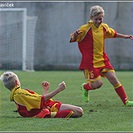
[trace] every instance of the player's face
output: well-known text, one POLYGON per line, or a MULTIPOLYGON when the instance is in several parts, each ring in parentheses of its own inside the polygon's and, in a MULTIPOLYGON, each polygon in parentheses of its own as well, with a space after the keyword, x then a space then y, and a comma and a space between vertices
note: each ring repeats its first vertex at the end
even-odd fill
POLYGON ((103 14, 99 14, 99 15, 92 17, 91 18, 91 19, 96 27, 100 27, 99 26, 103 21, 103 16, 104 18, 103 14))

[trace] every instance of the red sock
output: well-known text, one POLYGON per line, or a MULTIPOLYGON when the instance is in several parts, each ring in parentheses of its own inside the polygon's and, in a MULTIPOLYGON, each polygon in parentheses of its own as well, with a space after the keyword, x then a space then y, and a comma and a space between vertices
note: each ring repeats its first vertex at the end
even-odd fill
POLYGON ((73 113, 73 111, 69 110, 64 110, 57 112, 57 114, 53 117, 56 118, 69 118, 73 113))
POLYGON ((92 85, 91 87, 90 83, 86 83, 85 85, 84 83, 84 89, 89 90, 93 90, 92 85))
POLYGON ((118 88, 115 88, 116 93, 118 94, 124 104, 125 105, 128 98, 124 89, 123 86, 119 86, 118 88))

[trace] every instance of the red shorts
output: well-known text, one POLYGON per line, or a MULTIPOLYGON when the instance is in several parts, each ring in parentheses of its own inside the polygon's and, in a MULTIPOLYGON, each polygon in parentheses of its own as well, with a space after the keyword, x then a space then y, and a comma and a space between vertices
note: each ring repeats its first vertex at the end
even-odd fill
POLYGON ((46 109, 47 108, 52 112, 57 112, 59 110, 62 103, 58 101, 55 101, 51 99, 45 102, 46 109))
POLYGON ((84 74, 87 81, 89 81, 93 82, 100 79, 101 77, 105 77, 104 73, 108 72, 111 71, 109 72, 114 72, 114 68, 110 65, 102 67, 99 68, 97 68, 91 67, 93 68, 84 69, 84 74))

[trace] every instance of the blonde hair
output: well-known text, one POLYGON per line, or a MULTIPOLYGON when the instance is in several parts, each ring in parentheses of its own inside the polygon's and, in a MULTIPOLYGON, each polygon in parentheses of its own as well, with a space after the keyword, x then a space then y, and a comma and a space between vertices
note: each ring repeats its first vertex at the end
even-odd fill
POLYGON ((104 16, 104 10, 101 6, 97 5, 96 6, 92 6, 90 9, 90 16, 92 17, 96 16, 100 14, 103 14, 104 16))
POLYGON ((10 90, 11 90, 16 86, 15 81, 18 80, 19 81, 18 77, 15 73, 8 71, 10 72, 5 72, 1 75, 0 80, 3 82, 4 86, 10 90))

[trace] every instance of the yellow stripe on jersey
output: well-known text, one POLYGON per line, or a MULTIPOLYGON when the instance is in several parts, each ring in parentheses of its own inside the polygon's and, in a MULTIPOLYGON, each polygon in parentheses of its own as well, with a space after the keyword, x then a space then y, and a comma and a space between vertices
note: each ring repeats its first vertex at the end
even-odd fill
MULTIPOLYGON (((96 27, 92 21, 90 20, 88 23, 88 24, 83 25, 79 28, 82 33, 78 35, 77 39, 76 41, 80 43, 80 49, 82 46, 83 45, 87 46, 88 45, 92 46, 92 49, 88 49, 88 53, 89 59, 93 59, 91 63, 93 63, 93 67, 96 68, 97 68, 105 66, 104 62, 107 56, 105 55, 104 57, 104 39, 108 38, 112 38, 115 37, 116 33, 116 31, 108 26, 107 24, 103 23, 101 23, 99 27, 96 27), (83 40, 85 39, 88 41, 84 42, 83 40), (88 32, 89 30, 90 32, 90 33, 88 32), (81 42, 83 41, 83 43, 81 42), (87 34, 88 33, 90 34, 87 34), (92 40, 89 40, 90 39, 92 40)), ((83 50, 86 48, 81 49, 83 50)), ((85 51, 87 51, 86 49, 85 51)), ((87 55, 87 52, 86 53, 87 55)))
POLYGON ((97 29, 97 27, 93 25, 92 27, 93 41, 94 41, 93 44, 94 44, 93 47, 93 54, 94 58, 93 59, 93 63, 95 68, 104 66, 105 65, 103 61, 104 61, 103 55, 104 47, 104 40, 103 27, 100 25, 97 29))

